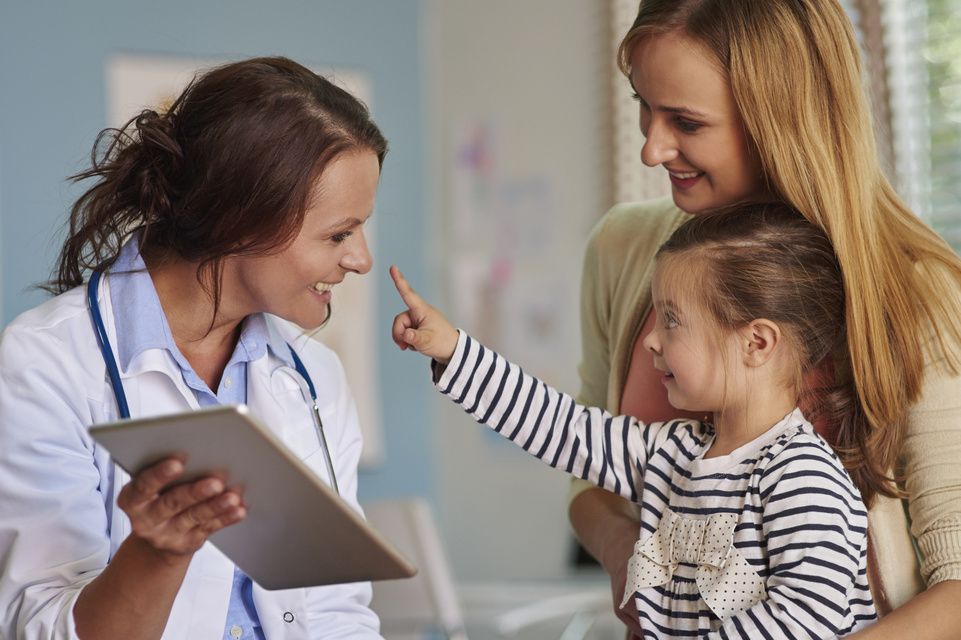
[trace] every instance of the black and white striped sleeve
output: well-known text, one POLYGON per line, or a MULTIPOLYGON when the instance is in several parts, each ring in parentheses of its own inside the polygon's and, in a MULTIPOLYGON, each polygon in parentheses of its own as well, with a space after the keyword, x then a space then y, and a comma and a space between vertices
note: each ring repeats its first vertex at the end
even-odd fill
POLYGON ((548 464, 636 502, 642 475, 651 454, 650 447, 655 432, 662 427, 662 423, 647 425, 629 417, 615 417, 599 408, 584 407, 577 404, 572 397, 523 372, 521 368, 488 349, 460 330, 457 348, 446 368, 435 381, 436 387, 476 419, 548 464))
POLYGON ((866 549, 867 513, 860 496, 840 464, 825 444, 812 438, 789 443, 770 460, 757 486, 763 507, 761 530, 769 559, 765 579, 767 594, 765 599, 727 619, 718 631, 707 637, 716 639, 804 638, 818 639, 844 636, 874 616, 864 570, 866 549))

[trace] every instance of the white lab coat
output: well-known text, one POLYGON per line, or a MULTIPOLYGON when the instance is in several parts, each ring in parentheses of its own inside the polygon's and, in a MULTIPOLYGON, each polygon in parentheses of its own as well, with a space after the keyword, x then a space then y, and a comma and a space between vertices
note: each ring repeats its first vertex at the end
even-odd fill
MULTIPOLYGON (((130 521, 116 505, 116 496, 129 478, 90 437, 87 430, 91 424, 118 419, 117 407, 88 313, 83 286, 55 298, 15 319, 0 338, 0 638, 76 638, 72 610, 81 589, 98 575, 130 532, 130 521)), ((368 606, 372 592, 368 582, 319 588, 266 591, 254 584, 253 597, 266 638, 379 638, 379 621, 368 606)), ((285 348, 284 339, 297 350, 313 379, 342 496, 358 510, 356 468, 362 444, 355 408, 338 358, 326 347, 301 335, 291 324, 269 316, 268 322, 273 348, 285 348)), ((310 413, 295 375, 272 375, 288 365, 268 351, 268 355, 250 363, 248 371, 248 401, 252 414, 275 430, 284 442, 326 481, 327 473, 310 413)), ((163 639, 222 639, 232 582, 233 564, 208 542, 195 554, 169 616, 163 639)), ((154 349, 135 357, 121 375, 133 418, 198 408, 194 395, 185 384, 175 362, 165 351, 154 349)), ((105 325, 114 349, 117 343, 107 277, 98 296, 105 325)))

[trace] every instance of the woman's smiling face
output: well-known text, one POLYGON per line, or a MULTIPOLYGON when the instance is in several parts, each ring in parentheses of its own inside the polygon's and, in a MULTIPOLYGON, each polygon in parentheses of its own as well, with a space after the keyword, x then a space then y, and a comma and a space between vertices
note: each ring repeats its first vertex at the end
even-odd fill
POLYGON ((662 165, 669 173, 674 201, 681 210, 694 214, 761 197, 765 191, 762 167, 741 119, 729 81, 710 54, 699 44, 678 33, 670 32, 640 40, 631 55, 631 81, 640 105, 640 128, 646 139, 641 152, 642 161, 650 167, 662 165))
POLYGON ((281 250, 264 255, 235 257, 230 264, 236 287, 232 292, 244 313, 267 312, 295 323, 306 330, 321 326, 326 319, 333 288, 349 274, 364 275, 370 270, 372 262, 364 232, 364 223, 372 215, 380 171, 377 156, 370 150, 344 152, 329 162, 316 184, 299 233, 292 242, 281 250))

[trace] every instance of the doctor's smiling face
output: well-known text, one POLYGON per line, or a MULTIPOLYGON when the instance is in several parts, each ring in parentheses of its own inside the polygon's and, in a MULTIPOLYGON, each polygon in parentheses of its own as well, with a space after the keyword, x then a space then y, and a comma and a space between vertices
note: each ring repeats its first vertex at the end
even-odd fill
POLYGON ((316 329, 326 320, 329 304, 336 295, 336 286, 349 274, 364 275, 370 270, 372 263, 363 226, 372 213, 380 172, 378 159, 374 152, 364 149, 345 151, 329 162, 314 186, 302 226, 294 240, 277 251, 265 255, 233 257, 230 261, 229 269, 234 288, 233 293, 242 297, 241 303, 251 312, 267 312, 292 322, 305 329, 316 329))
POLYGON ((646 138, 640 155, 645 165, 653 167, 660 165, 668 172, 675 204, 683 210, 694 214, 741 202, 757 199, 765 190, 761 163, 745 130, 729 81, 713 58, 702 46, 677 32, 650 36, 640 41, 631 53, 631 81, 639 106, 641 131, 646 138))

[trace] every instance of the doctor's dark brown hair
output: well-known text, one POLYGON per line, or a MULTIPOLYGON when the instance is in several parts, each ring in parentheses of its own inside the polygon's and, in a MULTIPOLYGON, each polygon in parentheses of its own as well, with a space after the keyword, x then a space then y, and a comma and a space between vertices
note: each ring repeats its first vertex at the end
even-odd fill
POLYGON ((221 66, 196 77, 164 113, 145 110, 118 129, 102 130, 93 148, 92 167, 71 177, 71 181, 98 180, 72 206, 68 235, 52 278, 43 288, 58 294, 81 284, 89 271, 106 269, 114 262, 125 239, 136 229, 142 229, 141 251, 155 258, 175 257, 199 264, 198 278, 219 305, 219 280, 225 256, 264 254, 280 249, 295 238, 302 225, 313 186, 328 164, 341 153, 363 150, 375 153, 382 167, 388 144, 360 100, 286 57, 250 59, 221 66))

